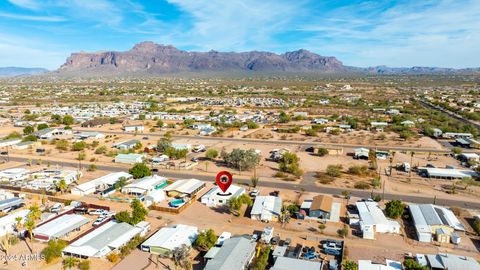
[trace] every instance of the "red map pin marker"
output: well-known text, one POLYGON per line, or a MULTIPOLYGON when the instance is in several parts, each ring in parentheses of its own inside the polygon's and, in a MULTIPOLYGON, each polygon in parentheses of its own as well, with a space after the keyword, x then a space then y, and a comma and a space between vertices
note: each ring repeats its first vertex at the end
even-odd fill
POLYGON ((227 171, 222 171, 218 173, 216 177, 216 182, 218 186, 219 186, 223 193, 225 193, 227 189, 228 189, 232 182, 232 175, 227 171))

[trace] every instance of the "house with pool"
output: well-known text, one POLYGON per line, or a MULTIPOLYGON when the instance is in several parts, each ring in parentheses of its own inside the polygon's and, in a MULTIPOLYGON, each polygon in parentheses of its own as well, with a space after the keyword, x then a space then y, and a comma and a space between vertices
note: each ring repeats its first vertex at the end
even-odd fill
POLYGON ((230 198, 236 197, 240 196, 245 193, 245 189, 239 186, 233 185, 234 184, 230 185, 228 189, 224 192, 217 186, 215 186, 211 189, 204 195, 201 198, 201 203, 202 203, 210 207, 214 207, 223 205, 227 205, 230 198))
POLYGON ((131 183, 123 187, 121 191, 124 193, 132 195, 141 196, 154 191, 155 190, 160 189, 166 186, 167 184, 167 178, 156 175, 151 175, 153 176, 147 176, 140 179, 138 179, 131 183))

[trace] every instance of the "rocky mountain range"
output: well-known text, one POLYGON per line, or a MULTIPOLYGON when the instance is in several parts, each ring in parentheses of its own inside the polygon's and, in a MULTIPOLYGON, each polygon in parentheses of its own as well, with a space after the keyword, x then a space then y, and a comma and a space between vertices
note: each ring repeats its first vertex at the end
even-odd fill
POLYGON ((48 70, 43 68, 35 68, 15 67, 0 67, 0 77, 9 77, 27 75, 35 75, 42 74, 48 72, 48 70))
POLYGON ((346 66, 340 61, 334 57, 322 56, 303 49, 281 54, 260 51, 240 52, 220 52, 216 51, 202 52, 192 52, 180 50, 170 45, 162 45, 151 42, 143 42, 135 45, 132 49, 123 52, 109 51, 88 53, 84 52, 73 53, 55 73, 62 75, 91 76, 114 75, 150 75, 192 73, 230 73, 234 72, 249 73, 347 73, 374 74, 430 74, 479 73, 480 69, 458 69, 427 67, 397 68, 391 68, 383 66, 364 68, 346 66))

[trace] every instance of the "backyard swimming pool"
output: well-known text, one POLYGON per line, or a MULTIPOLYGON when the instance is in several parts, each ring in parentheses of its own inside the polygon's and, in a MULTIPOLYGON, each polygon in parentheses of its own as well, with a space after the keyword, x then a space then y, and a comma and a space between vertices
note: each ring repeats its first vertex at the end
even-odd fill
POLYGON ((176 208, 180 206, 185 203, 183 199, 175 199, 169 202, 170 206, 176 208))

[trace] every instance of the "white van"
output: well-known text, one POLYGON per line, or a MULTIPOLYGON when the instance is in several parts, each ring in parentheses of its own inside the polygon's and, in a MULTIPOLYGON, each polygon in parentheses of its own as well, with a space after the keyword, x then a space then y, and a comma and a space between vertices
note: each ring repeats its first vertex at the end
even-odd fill
POLYGON ((55 203, 53 207, 50 210, 50 212, 54 213, 58 213, 62 208, 62 204, 60 203, 55 203))

